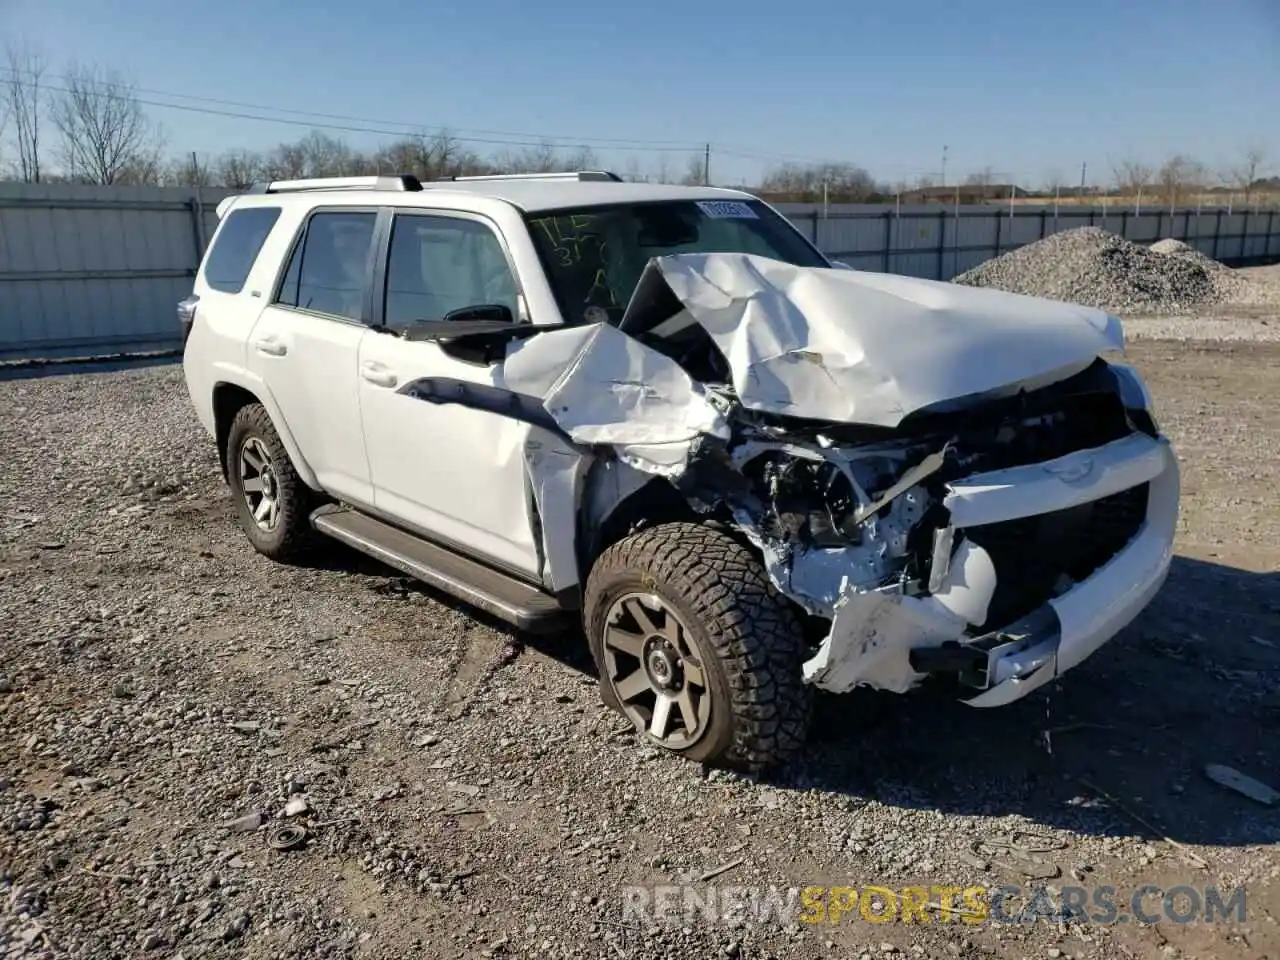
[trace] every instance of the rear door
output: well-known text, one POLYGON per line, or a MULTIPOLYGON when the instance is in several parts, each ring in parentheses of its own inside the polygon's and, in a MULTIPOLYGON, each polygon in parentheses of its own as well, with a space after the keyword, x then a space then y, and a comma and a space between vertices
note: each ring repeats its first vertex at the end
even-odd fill
POLYGON ((282 275, 249 338, 248 365, 266 382, 303 455, 325 492, 366 506, 373 500, 368 461, 363 443, 357 372, 360 343, 370 330, 374 252, 379 213, 376 208, 321 207, 311 211, 300 228, 282 275))
POLYGON ((520 317, 520 290, 506 243, 496 223, 478 215, 452 211, 395 211, 380 285, 385 288, 378 305, 387 332, 372 332, 362 341, 359 365, 360 402, 377 511, 437 540, 531 579, 539 573, 523 448, 530 428, 516 419, 455 404, 437 404, 407 395, 416 380, 449 379, 500 387, 500 365, 458 358, 438 343, 407 340, 397 335, 421 321, 439 321, 452 310, 485 304, 503 304, 520 317))

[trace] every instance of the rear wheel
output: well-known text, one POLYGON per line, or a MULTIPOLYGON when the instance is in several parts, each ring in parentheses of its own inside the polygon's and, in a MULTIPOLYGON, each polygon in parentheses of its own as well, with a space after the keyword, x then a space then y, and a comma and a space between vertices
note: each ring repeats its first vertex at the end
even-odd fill
POLYGON ((309 514, 316 504, 314 495, 298 475, 264 407, 255 403, 240 408, 232 422, 227 441, 227 480, 233 494, 238 521, 256 550, 269 558, 280 561, 293 561, 315 546, 317 538, 310 525, 309 514))
POLYGON ((653 527, 613 545, 600 556, 587 580, 585 626, 600 676, 602 700, 627 718, 653 744, 699 762, 753 771, 784 763, 804 745, 812 701, 801 674, 804 651, 800 625, 792 608, 776 591, 756 557, 746 546, 717 529, 690 523, 674 523, 653 527))

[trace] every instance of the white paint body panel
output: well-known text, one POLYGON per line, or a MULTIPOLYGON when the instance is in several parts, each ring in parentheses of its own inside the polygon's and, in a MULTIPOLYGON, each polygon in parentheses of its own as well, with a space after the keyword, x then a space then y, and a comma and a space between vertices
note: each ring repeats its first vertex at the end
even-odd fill
POLYGON ((290 308, 267 306, 250 332, 245 365, 268 389, 321 489, 335 496, 366 505, 373 502, 369 464, 364 452, 356 360, 362 340, 370 334, 367 326, 290 308))
POLYGON ((947 401, 1063 379, 1088 365, 1103 353, 1124 348, 1120 321, 1099 310, 991 290, 852 270, 802 268, 760 257, 732 253, 662 257, 655 262, 669 286, 687 308, 688 320, 706 329, 728 361, 737 398, 747 408, 804 418, 894 427, 909 413, 947 401))
POLYGON ((359 404, 377 511, 423 533, 442 538, 526 574, 539 573, 538 551, 533 537, 530 492, 526 481, 524 448, 531 428, 526 424, 495 413, 449 404, 435 404, 399 393, 399 389, 419 378, 448 377, 496 387, 498 368, 461 362, 445 353, 437 343, 408 341, 392 335, 370 332, 361 345, 358 364, 359 404), (365 376, 370 370, 391 379, 376 384, 365 376))

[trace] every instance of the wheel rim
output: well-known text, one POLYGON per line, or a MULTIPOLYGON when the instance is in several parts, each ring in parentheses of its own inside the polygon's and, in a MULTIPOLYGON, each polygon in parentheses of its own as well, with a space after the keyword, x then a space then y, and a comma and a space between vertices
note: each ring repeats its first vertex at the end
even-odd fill
POLYGON ((253 521, 261 531, 270 532, 278 525, 280 513, 280 494, 278 482, 268 450, 258 437, 248 437, 241 446, 239 456, 239 474, 242 493, 253 521))
POLYGON ((713 703, 701 655, 690 633, 670 606, 656 594, 633 592, 619 597, 610 608, 605 623, 603 642, 607 677, 627 717, 650 739, 670 749, 685 749, 697 741, 708 728, 713 703))

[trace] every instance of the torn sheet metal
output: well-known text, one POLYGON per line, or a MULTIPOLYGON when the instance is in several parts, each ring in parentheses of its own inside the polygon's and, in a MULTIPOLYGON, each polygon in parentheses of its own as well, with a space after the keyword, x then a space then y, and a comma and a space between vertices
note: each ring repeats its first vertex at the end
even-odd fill
POLYGON ((984 618, 997 583, 989 554, 975 545, 963 544, 953 561, 942 589, 930 596, 906 596, 897 585, 859 593, 846 589, 836 603, 830 632, 814 656, 803 665, 805 680, 831 692, 846 692, 862 684, 897 693, 907 692, 922 678, 910 664, 910 650, 960 640, 975 616, 984 618))
POLYGON ((828 421, 894 427, 909 413, 959 399, 1046 385, 1080 371, 1104 352, 1124 349, 1120 320, 1096 309, 986 289, 858 271, 807 268, 744 254, 682 254, 651 260, 619 327, 636 337, 669 340, 696 324, 703 328, 727 361, 739 403, 752 410, 828 421), (685 309, 673 311, 670 300, 657 294, 657 274, 685 309))
POLYGON ((515 393, 541 397, 548 413, 573 440, 580 443, 613 445, 624 460, 662 475, 679 474, 684 468, 691 442, 704 434, 728 438, 728 425, 708 394, 676 361, 636 341, 614 327, 602 323, 547 332, 514 345, 503 366, 504 386, 515 393))
MULTIPOLYGON (((1105 446, 1043 463, 977 475, 949 484, 945 500, 952 508, 953 528, 1004 521, 1095 500, 1138 483, 1150 482, 1146 520, 1134 539, 1106 563, 1024 619, 999 633, 1007 641, 988 650, 988 689, 965 701, 976 707, 1001 706, 1023 697, 1080 663, 1129 624, 1157 593, 1168 574, 1177 519, 1180 482, 1178 467, 1168 441, 1135 435, 1105 446), (1060 468, 1083 462, 1091 464, 1086 473, 1060 468)), ((803 665, 806 681, 839 693, 862 684, 902 693, 923 679, 908 662, 911 648, 936 646, 949 640, 972 643, 979 638, 966 637, 967 628, 984 622, 1000 575, 985 550, 964 539, 952 554, 945 574, 928 596, 908 597, 893 587, 863 592, 845 586, 837 602, 830 632, 815 655, 803 665)))
POLYGON ((577 505, 581 498, 584 478, 590 463, 589 457, 565 444, 560 437, 547 431, 533 429, 524 443, 525 464, 537 514, 543 584, 554 593, 570 588, 579 581, 578 561, 573 533, 577 523, 577 505))

